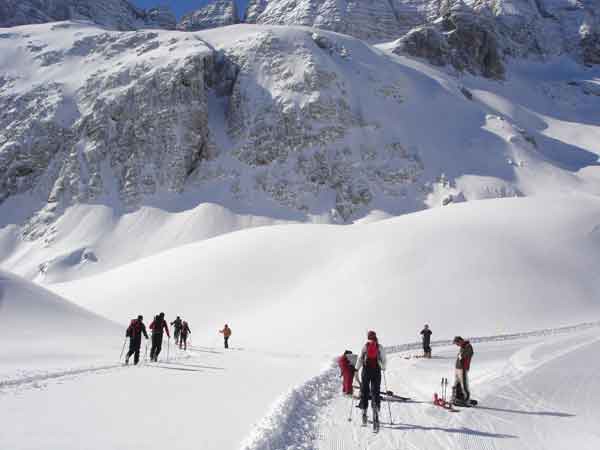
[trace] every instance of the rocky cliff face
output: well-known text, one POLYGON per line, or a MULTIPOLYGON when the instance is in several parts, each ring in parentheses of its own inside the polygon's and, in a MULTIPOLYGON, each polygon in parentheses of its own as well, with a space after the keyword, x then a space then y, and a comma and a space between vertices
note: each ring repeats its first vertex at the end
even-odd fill
POLYGON ((135 7, 126 0, 0 0, 0 27, 9 27, 28 24, 43 23, 76 19, 84 19, 112 29, 121 30, 132 30, 144 27, 157 27, 171 29, 175 28, 175 17, 167 8, 153 8, 147 11, 135 7))
POLYGON ((246 15, 246 21, 250 23, 286 25, 294 24, 299 25, 313 26, 346 34, 371 42, 380 42, 396 39, 413 27, 423 22, 426 5, 424 1, 406 2, 395 0, 250 0, 246 15))
POLYGON ((394 43, 393 52, 400 55, 407 54, 425 59, 434 65, 443 66, 450 65, 460 72, 466 71, 489 78, 502 79, 505 72, 501 50, 493 22, 487 18, 474 14, 469 10, 454 10, 430 25, 415 28, 394 43))
POLYGON ((467 36, 465 32, 472 37, 474 33, 488 42, 477 50, 487 54, 496 53, 502 59, 508 56, 542 58, 568 53, 585 64, 595 64, 599 60, 600 12, 600 0, 573 1, 569 0, 354 0, 251 0, 245 19, 251 23, 287 25, 307 25, 348 34, 375 43, 405 38, 399 47, 404 51, 415 56, 423 56, 435 53, 430 62, 448 64, 477 73, 486 73, 488 69, 482 68, 482 61, 474 61, 481 56, 467 56, 461 46, 467 36), (448 30, 448 25, 459 20, 458 36, 452 36, 454 30, 448 30), (453 52, 460 53, 458 61, 453 52), (448 14, 454 17, 444 19, 448 14))
POLYGON ((184 16, 177 27, 181 31, 197 31, 205 29, 215 28, 239 23, 239 17, 235 1, 231 0, 215 0, 202 8, 184 16))
MULTIPOLYGON (((0 205, 28 197, 23 203, 33 205, 24 233, 27 237, 51 239, 51 223, 71 204, 91 202, 132 210, 165 193, 193 193, 204 201, 240 205, 258 212, 258 205, 286 212, 284 217, 311 218, 344 223, 378 209, 395 214, 466 199, 520 195, 535 191, 535 186, 555 185, 555 179, 576 179, 551 163, 561 152, 560 143, 552 142, 546 156, 541 126, 528 130, 504 118, 489 114, 490 109, 455 79, 406 66, 361 41, 333 33, 311 29, 240 25, 227 30, 190 33, 163 30, 127 32, 108 31, 85 24, 67 22, 14 28, 0 35, 0 205)), ((420 55, 459 67, 475 65, 488 77, 502 74, 484 23, 479 28, 455 12, 435 26, 440 45, 462 49, 449 60, 444 52, 420 55)), ((565 92, 564 97, 591 112, 596 95, 582 83, 562 86, 544 85, 542 105, 549 101, 545 92, 565 92)), ((597 156, 569 145, 566 164, 584 167, 597 161, 597 156)), ((571 190, 579 181, 568 181, 571 190)))

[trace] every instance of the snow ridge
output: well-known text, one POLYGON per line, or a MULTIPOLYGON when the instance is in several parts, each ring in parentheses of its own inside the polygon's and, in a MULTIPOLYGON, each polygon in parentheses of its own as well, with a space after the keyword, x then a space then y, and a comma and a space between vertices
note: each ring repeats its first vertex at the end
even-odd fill
POLYGON ((310 448, 317 436, 317 418, 319 411, 329 403, 339 391, 339 385, 337 378, 337 370, 333 363, 328 368, 304 384, 293 389, 285 395, 273 406, 271 411, 261 422, 241 448, 245 450, 278 450, 310 448))

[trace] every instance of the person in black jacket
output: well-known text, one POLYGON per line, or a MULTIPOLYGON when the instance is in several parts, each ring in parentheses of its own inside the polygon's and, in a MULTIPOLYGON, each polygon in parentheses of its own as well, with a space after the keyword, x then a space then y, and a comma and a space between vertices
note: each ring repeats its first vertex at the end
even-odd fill
POLYGON ((174 330, 174 333, 175 345, 179 345, 180 343, 180 337, 182 326, 182 320, 178 315, 174 321, 170 323, 174 330))
POLYGON ((143 334, 146 339, 148 339, 148 336, 145 325, 143 322, 143 316, 139 315, 137 319, 133 319, 127 329, 126 334, 130 339, 129 348, 126 358, 125 363, 129 365, 129 359, 133 354, 134 358, 134 364, 137 365, 139 361, 140 350, 141 344, 141 338, 143 334))
POLYGON ((167 336, 170 337, 169 329, 167 323, 164 318, 165 315, 162 311, 154 320, 149 326, 152 331, 152 346, 150 355, 151 361, 156 362, 159 354, 160 354, 162 346, 163 335, 163 331, 166 331, 167 336))
POLYGON ((184 320, 182 323, 180 331, 180 339, 179 348, 182 349, 187 350, 187 339, 189 334, 191 334, 191 330, 188 323, 184 320))
POLYGON ((431 345, 430 347, 431 337, 432 333, 427 324, 425 324, 423 329, 420 333, 422 337, 422 341, 424 354, 423 357, 426 358, 431 358, 431 345))

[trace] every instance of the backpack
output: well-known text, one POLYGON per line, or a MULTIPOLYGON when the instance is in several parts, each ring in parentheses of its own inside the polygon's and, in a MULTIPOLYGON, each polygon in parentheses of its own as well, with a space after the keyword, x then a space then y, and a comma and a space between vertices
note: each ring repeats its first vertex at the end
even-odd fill
POLYGON ((365 345, 367 346, 366 357, 365 365, 370 368, 377 368, 379 365, 378 358, 379 360, 379 354, 378 343, 370 341, 365 345))
POLYGON ((133 319, 130 323, 130 324, 126 331, 126 337, 132 337, 132 333, 135 321, 135 319, 133 319))

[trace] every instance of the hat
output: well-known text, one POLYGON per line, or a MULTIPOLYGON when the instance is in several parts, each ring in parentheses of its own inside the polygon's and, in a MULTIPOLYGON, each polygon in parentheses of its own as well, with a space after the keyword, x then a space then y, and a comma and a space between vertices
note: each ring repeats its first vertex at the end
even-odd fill
POLYGON ((143 316, 142 315, 138 315, 137 319, 138 317, 138 320, 143 320, 143 316))
POLYGON ((165 316, 165 313, 163 312, 162 311, 159 315, 161 318, 165 316))
POLYGON ((455 336, 453 340, 453 343, 456 344, 463 341, 465 340, 460 336, 455 336))

